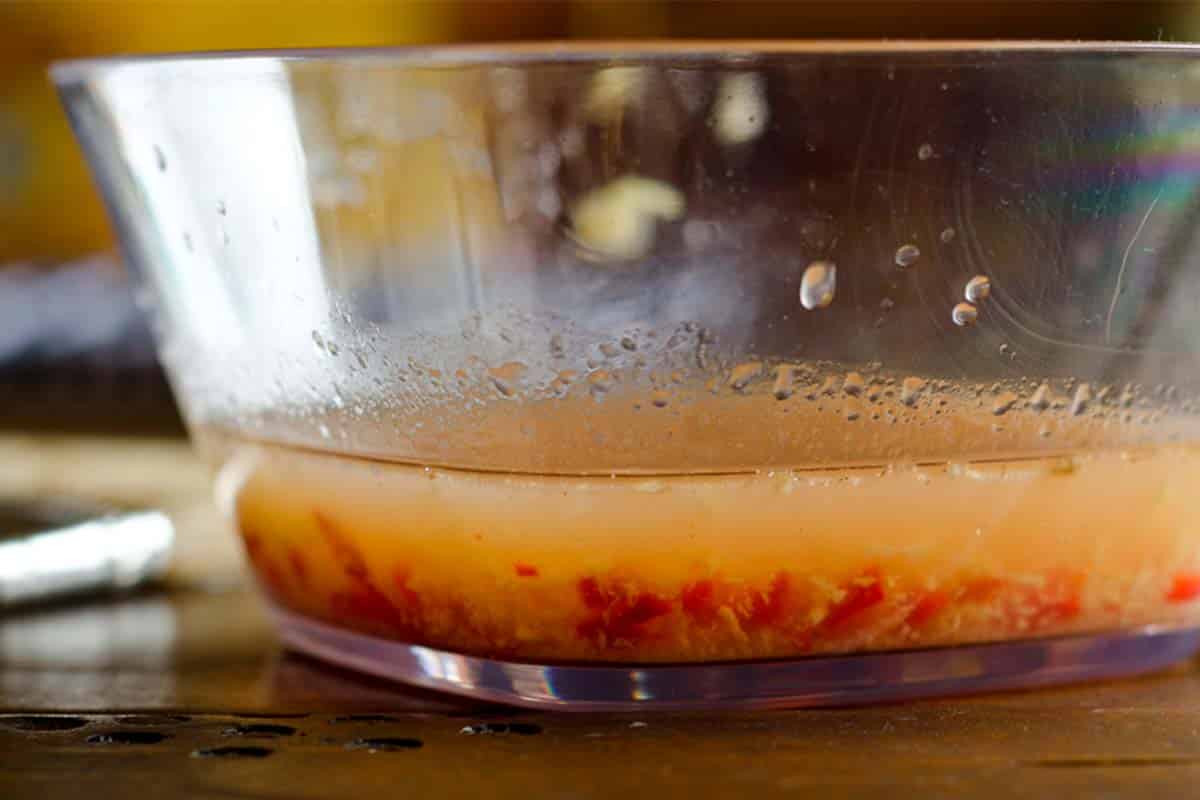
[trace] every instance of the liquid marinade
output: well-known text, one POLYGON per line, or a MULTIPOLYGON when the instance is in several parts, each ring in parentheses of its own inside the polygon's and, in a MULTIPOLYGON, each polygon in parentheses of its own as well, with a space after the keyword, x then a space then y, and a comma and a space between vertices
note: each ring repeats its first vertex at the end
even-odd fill
MULTIPOLYGON (((213 430, 199 431, 201 441, 233 473, 233 512, 253 568, 273 602, 289 610, 363 633, 460 652, 508 659, 673 662, 771 658, 991 641, 1162 624, 1200 623, 1200 507, 1193 495, 1200 482, 1200 447, 1181 443, 1075 448, 1073 433, 1097 422, 1063 412, 1055 434, 1066 449, 961 461, 940 460, 690 474, 570 475, 432 468, 247 440, 213 430)), ((992 426, 1013 400, 943 405, 926 418, 951 432, 992 426)), ((793 425, 837 442, 851 415, 837 413, 840 424, 794 416, 793 425)), ((1038 440, 1033 411, 1026 420, 1013 410, 1004 422, 1038 440)), ((914 422, 900 437, 929 437, 929 430, 914 422)))

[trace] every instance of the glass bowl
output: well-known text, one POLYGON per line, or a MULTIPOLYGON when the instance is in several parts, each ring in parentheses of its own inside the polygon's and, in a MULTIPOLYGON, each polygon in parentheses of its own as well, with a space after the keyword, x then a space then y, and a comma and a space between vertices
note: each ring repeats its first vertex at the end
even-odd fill
POLYGON ((334 662, 420 685, 505 702, 573 709, 861 702, 1135 673, 1188 657, 1200 643, 1200 424, 1198 187, 1200 52, 1190 46, 830 42, 657 44, 244 53, 64 63, 53 72, 153 316, 165 366, 286 643, 334 662))

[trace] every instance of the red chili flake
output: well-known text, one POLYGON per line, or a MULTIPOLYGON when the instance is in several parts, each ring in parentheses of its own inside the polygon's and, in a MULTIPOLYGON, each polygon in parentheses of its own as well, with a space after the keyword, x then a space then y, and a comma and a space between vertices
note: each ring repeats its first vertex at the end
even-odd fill
POLYGON ((1037 608, 1034 613, 1031 622, 1034 627, 1042 627, 1068 621, 1079 615, 1082 609, 1079 597, 1071 597, 1049 602, 1037 608))
MULTIPOLYGON (((349 591, 336 593, 330 597, 331 609, 335 615, 385 625, 406 639, 413 639, 419 627, 383 592, 370 579, 365 559, 358 549, 329 517, 319 511, 313 511, 314 518, 321 533, 333 552, 334 557, 353 586, 349 591)), ((397 569, 392 576, 394 586, 405 607, 419 611, 419 596, 407 586, 408 574, 405 569, 397 569)))
POLYGON ((598 581, 593 577, 588 577, 580 580, 577 586, 578 591, 584 604, 589 610, 598 611, 605 609, 609 602, 605 595, 600 589, 598 581))
POLYGON ((409 627, 406 620, 384 594, 368 583, 357 587, 345 593, 336 593, 331 596, 331 606, 335 613, 341 616, 382 624, 400 631, 407 631, 409 627))
POLYGON ((821 623, 821 628, 825 631, 835 631, 846 626, 863 612, 875 606, 883 601, 885 593, 878 570, 871 569, 845 587, 845 593, 841 600, 832 605, 821 623))
POLYGON ((698 622, 708 624, 716 620, 719 607, 715 597, 715 587, 713 581, 708 579, 704 579, 685 585, 681 591, 680 602, 683 611, 698 622))
POLYGON ((416 609, 420 608, 420 597, 418 593, 409 587, 410 576, 409 571, 403 567, 397 567, 393 573, 393 585, 406 606, 416 609))
POLYGON ((315 510, 313 514, 318 528, 333 552, 334 556, 346 574, 353 579, 366 579, 368 573, 365 560, 357 548, 347 538, 334 522, 323 513, 315 510))
POLYGON ((786 611, 785 605, 791 588, 790 576, 785 572, 778 572, 772 579, 768 589, 765 593, 756 591, 751 595, 749 612, 743 615, 743 621, 752 627, 764 627, 774 625, 783 621, 786 611))
POLYGON ((991 577, 983 577, 966 582, 961 599, 963 603, 979 603, 988 602, 1008 586, 1010 582, 991 577))
POLYGON ((907 626, 914 629, 923 627, 935 618, 946 606, 949 602, 949 596, 945 591, 936 590, 923 593, 905 619, 907 626))
POLYGON ((1200 597, 1200 573, 1192 572, 1183 572, 1176 575, 1173 580, 1172 585, 1166 596, 1167 601, 1173 603, 1183 603, 1192 601, 1200 597))
POLYGON ((513 564, 515 573, 519 577, 538 577, 540 573, 537 567, 533 565, 521 562, 517 562, 513 564))
POLYGON ((603 635, 605 630, 605 624, 603 618, 598 616, 594 616, 581 621, 577 626, 577 633, 579 637, 590 641, 599 646, 603 645, 606 641, 603 635))
POLYGON ((582 601, 592 614, 577 625, 577 634, 599 646, 612 646, 618 643, 630 643, 644 637, 646 624, 671 612, 672 604, 669 599, 650 592, 640 592, 631 596, 622 585, 602 587, 595 577, 588 577, 580 580, 577 586, 582 601))
POLYGON ((303 556, 296 548, 290 548, 288 554, 288 559, 292 572, 302 583, 306 582, 308 573, 307 565, 303 556))
POLYGON ((640 638, 645 625, 655 619, 669 613, 672 607, 671 602, 667 599, 648 592, 643 592, 630 599, 622 598, 610 608, 606 629, 606 637, 608 641, 632 641, 640 638))
POLYGON ((1035 592, 1029 603, 1033 610, 1030 619, 1031 626, 1041 628, 1063 623, 1078 616, 1082 609, 1082 591, 1085 577, 1079 573, 1057 572, 1049 576, 1044 586, 1035 592))

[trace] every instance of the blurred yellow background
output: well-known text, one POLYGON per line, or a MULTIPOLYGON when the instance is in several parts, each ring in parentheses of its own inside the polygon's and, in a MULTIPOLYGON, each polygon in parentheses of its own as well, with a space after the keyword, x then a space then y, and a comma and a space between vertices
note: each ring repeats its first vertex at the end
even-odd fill
POLYGON ((983 0, 910 0, 807 2, 803 0, 676 2, 628 2, 594 0, 457 2, 359 0, 0 0, 0 263, 21 259, 65 259, 112 246, 107 222, 45 73, 52 60, 82 56, 219 49, 400 44, 524 39, 650 37, 872 37, 1134 39, 1190 39, 1200 16, 1196 2, 1113 2, 1077 0, 987 2, 983 0))

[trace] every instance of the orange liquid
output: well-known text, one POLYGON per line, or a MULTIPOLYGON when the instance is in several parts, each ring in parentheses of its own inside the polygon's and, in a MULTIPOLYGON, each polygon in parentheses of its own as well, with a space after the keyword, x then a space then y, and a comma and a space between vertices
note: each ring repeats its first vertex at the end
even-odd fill
POLYGON ((1193 497, 1200 480, 1200 448, 1180 445, 958 463, 770 471, 719 475, 565 476, 433 469, 222 438, 238 524, 254 568, 273 601, 301 614, 371 634, 471 654, 517 659, 648 662, 746 659, 979 642, 1156 624, 1200 623, 1200 506, 1193 497))

